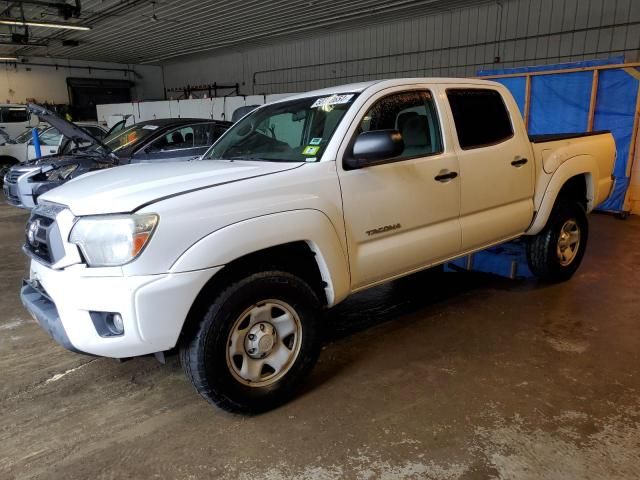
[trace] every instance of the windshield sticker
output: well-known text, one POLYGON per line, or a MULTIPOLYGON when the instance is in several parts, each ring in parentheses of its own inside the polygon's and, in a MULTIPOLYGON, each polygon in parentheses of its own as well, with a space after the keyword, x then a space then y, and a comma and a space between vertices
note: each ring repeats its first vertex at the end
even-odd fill
POLYGON ((322 138, 312 138, 309 143, 309 145, 320 145, 322 141, 322 138))
POLYGON ((316 155, 320 148, 319 146, 309 146, 305 147, 302 153, 304 155, 309 155, 307 156, 316 155))
POLYGON ((142 127, 142 128, 146 130, 155 130, 159 127, 156 125, 146 125, 142 127))
POLYGON ((311 106, 311 108, 323 107, 325 106, 349 103, 354 96, 354 94, 346 94, 344 95, 333 95, 328 97, 318 98, 311 106))

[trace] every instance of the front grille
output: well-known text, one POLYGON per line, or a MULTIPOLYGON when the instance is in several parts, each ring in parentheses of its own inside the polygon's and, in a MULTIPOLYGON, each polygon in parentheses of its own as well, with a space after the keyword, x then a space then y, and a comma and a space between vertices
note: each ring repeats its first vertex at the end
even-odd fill
POLYGON ((25 248, 34 256, 49 264, 54 262, 50 246, 50 233, 55 220, 34 213, 27 224, 25 235, 25 248))
POLYGON ((6 175, 5 180, 6 182, 16 184, 20 176, 27 172, 19 170, 18 170, 12 168, 9 171, 6 175))
POLYGON ((25 243, 23 248, 26 254, 30 256, 38 259, 46 264, 51 265, 58 261, 64 254, 64 249, 62 245, 62 237, 58 226, 54 219, 60 210, 55 206, 44 205, 35 208, 25 228, 25 243))

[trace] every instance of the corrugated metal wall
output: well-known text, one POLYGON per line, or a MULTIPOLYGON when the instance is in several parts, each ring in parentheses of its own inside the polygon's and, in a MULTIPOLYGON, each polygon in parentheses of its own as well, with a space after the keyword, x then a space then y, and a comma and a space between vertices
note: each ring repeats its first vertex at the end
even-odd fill
POLYGON ((240 83, 242 94, 302 91, 338 84, 378 78, 406 76, 473 76, 480 69, 556 63, 621 55, 628 61, 640 61, 640 0, 505 0, 442 12, 437 14, 356 29, 329 32, 324 35, 255 48, 226 55, 204 56, 165 65, 165 82, 167 87, 212 83, 240 83))

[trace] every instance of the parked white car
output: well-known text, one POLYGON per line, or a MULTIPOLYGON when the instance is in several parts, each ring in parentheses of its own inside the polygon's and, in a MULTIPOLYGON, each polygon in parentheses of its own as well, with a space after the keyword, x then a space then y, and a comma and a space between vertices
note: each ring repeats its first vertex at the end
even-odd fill
POLYGON ((26 105, 16 104, 0 104, 0 126, 7 134, 10 138, 14 138, 25 132, 25 131, 38 126, 39 121, 37 117, 29 114, 26 105))
POLYGON ((616 150, 609 132, 528 137, 516 103, 506 88, 494 82, 465 79, 398 79, 348 85, 302 94, 259 108, 232 126, 199 162, 130 165, 89 174, 44 194, 29 220, 24 251, 32 258, 30 275, 21 292, 24 305, 53 338, 70 350, 117 358, 156 354, 178 347, 185 372, 202 397, 227 410, 253 412, 269 409, 289 399, 318 358, 322 334, 318 311, 336 305, 351 294, 524 235, 531 270, 543 280, 556 281, 569 279, 582 261, 588 238, 587 213, 610 195, 616 150))
MULTIPOLYGON (((27 130, 10 143, 0 146, 0 162, 6 160, 12 163, 23 163, 37 158, 31 130, 27 130)), ((39 137, 41 149, 41 156, 53 155, 59 152, 65 141, 65 137, 54 127, 49 127, 39 132, 39 137)), ((75 122, 75 124, 81 127, 97 138, 104 138, 108 130, 103 126, 94 122, 75 122)))

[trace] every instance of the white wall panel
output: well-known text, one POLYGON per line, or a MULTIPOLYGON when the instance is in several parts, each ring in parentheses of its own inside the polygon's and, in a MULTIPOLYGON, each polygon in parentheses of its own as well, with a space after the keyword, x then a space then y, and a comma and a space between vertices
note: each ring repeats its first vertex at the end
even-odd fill
POLYGON ((212 100, 212 119, 217 120, 224 120, 224 106, 225 102, 224 98, 216 98, 212 100))
POLYGON ((118 104, 96 105, 97 113, 97 120, 100 122, 108 122, 109 117, 117 115, 123 116, 128 115, 132 115, 136 116, 137 112, 137 105, 134 103, 122 103, 118 104))
POLYGON ((179 101, 179 114, 180 118, 199 118, 212 119, 212 99, 208 98, 209 99, 188 99, 179 101))
POLYGON ((141 121, 160 119, 167 118, 171 118, 171 106, 170 108, 171 101, 156 101, 152 102, 142 102, 138 104, 139 110, 138 118, 136 118, 136 122, 141 121))
POLYGON ((225 97, 224 100, 224 120, 231 121, 233 113, 236 109, 242 107, 246 105, 246 101, 244 97, 225 97))

